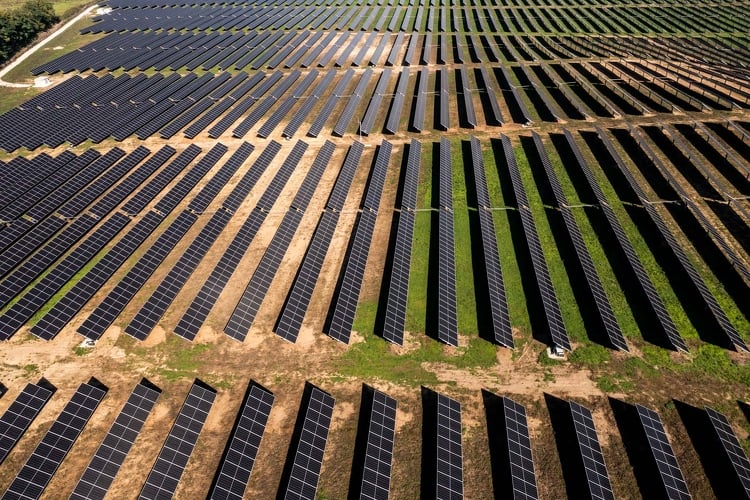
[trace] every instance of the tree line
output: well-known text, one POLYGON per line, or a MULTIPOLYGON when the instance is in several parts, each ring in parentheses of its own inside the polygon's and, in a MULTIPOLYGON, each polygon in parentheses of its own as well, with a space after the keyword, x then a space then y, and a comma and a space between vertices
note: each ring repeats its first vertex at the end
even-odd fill
POLYGON ((11 10, 0 12, 0 63, 7 61, 15 54, 34 40, 38 34, 48 29, 60 20, 55 13, 52 3, 45 0, 27 0, 24 4, 17 8, 11 10))

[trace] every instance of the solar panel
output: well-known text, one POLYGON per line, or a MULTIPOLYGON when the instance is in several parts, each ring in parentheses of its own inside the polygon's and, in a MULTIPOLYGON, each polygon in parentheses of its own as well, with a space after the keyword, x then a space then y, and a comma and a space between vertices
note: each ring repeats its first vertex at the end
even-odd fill
POLYGON ((574 156, 599 204, 600 209, 604 215, 624 254, 648 302, 669 342, 674 348, 687 352, 688 346, 679 334, 669 314, 663 301, 657 291, 610 205, 607 199, 601 190, 587 163, 583 158, 572 136, 566 136, 570 147, 574 151, 574 156))
POLYGON ((398 228, 394 247, 393 262, 388 289, 388 294, 382 334, 384 339, 402 346, 407 304, 410 269, 410 264, 415 216, 414 211, 416 207, 417 191, 421 161, 421 145, 417 140, 412 140, 409 146, 409 153, 402 196, 401 209, 398 216, 398 228))
POLYGON ((576 221, 568 206, 567 200, 539 135, 533 132, 534 143, 560 210, 568 233, 574 246, 575 252, 593 298, 600 319, 611 345, 620 350, 628 351, 628 347, 605 290, 602 284, 595 266, 576 221))
POLYGON ((219 466, 214 486, 208 498, 227 500, 231 499, 238 500, 242 499, 249 480, 271 410, 275 399, 273 393, 252 382, 251 387, 238 416, 236 424, 229 441, 227 450, 219 466))
POLYGON ((80 500, 92 498, 104 498, 116 475, 122 465, 160 394, 160 390, 153 388, 147 381, 142 381, 137 384, 83 473, 70 497, 71 499, 80 500))
POLYGON ((371 176, 363 204, 364 208, 377 211, 379 207, 383 189, 385 183, 385 179, 392 151, 392 146, 390 142, 383 140, 378 150, 372 170, 371 176))
POLYGON ((368 255, 371 245, 371 241, 378 213, 367 210, 361 213, 359 217, 353 238, 352 248, 344 265, 342 284, 335 299, 334 309, 330 325, 327 332, 329 336, 338 341, 347 344, 349 340, 357 306, 368 255))
POLYGON ((172 498, 202 429, 216 396, 216 391, 196 381, 191 388, 156 460, 139 495, 140 499, 172 498))
POLYGON ((410 37, 406 52, 404 58, 404 63, 407 65, 412 65, 415 63, 414 58, 416 51, 417 44, 420 37, 418 33, 411 33, 410 37))
POLYGON ((297 338, 324 260, 339 218, 339 214, 332 212, 324 212, 319 222, 294 282, 275 329, 276 333, 287 341, 294 343, 297 338))
POLYGON ((280 168, 259 200, 255 208, 249 215, 223 255, 179 322, 175 329, 175 333, 190 340, 194 338, 225 287, 261 226, 279 194, 288 181, 307 147, 306 143, 298 141, 280 168))
POLYGON ((468 74, 465 67, 461 66, 459 72, 462 87, 461 90, 466 116, 466 122, 471 128, 476 127, 478 123, 474 107, 472 93, 469 84, 468 74))
POLYGON ((496 91, 485 66, 481 66, 479 70, 482 82, 481 84, 484 88, 486 97, 489 103, 490 109, 489 108, 490 113, 485 113, 486 120, 489 125, 494 125, 499 126, 503 124, 505 120, 499 106, 496 94, 496 91))
POLYGON ((305 415, 299 440, 294 444, 295 448, 294 457, 288 482, 285 486, 283 493, 285 499, 308 499, 315 498, 328 434, 335 401, 332 396, 312 385, 308 405, 304 408, 300 408, 300 412, 304 411, 305 415))
POLYGON ((376 390, 373 394, 372 407, 370 413, 360 495, 361 499, 388 499, 390 491, 390 486, 396 418, 397 401, 384 393, 376 390))
POLYGON ((374 44, 375 39, 378 34, 374 31, 369 33, 368 37, 362 45, 352 61, 352 65, 357 66, 361 66, 363 57, 370 49, 374 44))
POLYGON ((450 95, 447 70, 442 69, 437 72, 439 72, 440 90, 439 119, 438 123, 440 128, 447 131, 450 127, 450 95))
POLYGON ((378 209, 392 149, 391 143, 383 141, 375 159, 370 182, 365 197, 364 206, 365 210, 360 214, 353 238, 352 249, 345 263, 341 287, 335 299, 335 304, 331 322, 327 333, 333 338, 344 343, 348 343, 359 297, 366 264, 368 257, 378 209))
MULTIPOLYGON (((405 36, 404 29, 398 33, 387 58, 386 65, 393 66, 397 65, 398 61, 397 57, 401 50, 405 36)), ((409 18, 405 17, 404 22, 409 18)), ((409 14, 407 10, 407 17, 409 14)))
POLYGON ((457 308, 455 266, 455 257, 453 215, 451 144, 449 140, 442 138, 440 142, 439 159, 439 195, 438 234, 438 274, 437 335, 440 340, 452 346, 458 346, 457 308))
POLYGON ((327 201, 326 208, 338 212, 342 210, 350 188, 355 173, 361 159, 364 148, 363 144, 355 141, 350 147, 340 171, 335 184, 327 201))
POLYGON ((437 392, 437 423, 436 452, 437 460, 436 499, 454 499, 463 498, 463 462, 462 451, 461 406, 459 402, 437 392))
POLYGON ((518 207, 518 212, 520 216, 528 249, 531 257, 532 265, 541 297, 542 303, 550 334, 553 344, 567 350, 571 349, 570 343, 560 310, 554 287, 550 277, 549 270, 542 248, 528 201, 510 140, 507 136, 502 135, 502 142, 506 160, 518 207))
POLYGON ((329 161, 335 147, 332 142, 326 142, 320 150, 291 205, 292 209, 286 213, 274 236, 257 266, 244 292, 225 327, 224 331, 231 337, 241 342, 245 339, 261 305, 301 221, 310 199, 329 161))
POLYGON ((101 226, 62 261, 46 275, 4 313, 0 318, 0 340, 7 340, 51 298, 125 226, 131 220, 127 216, 117 213, 101 226))
POLYGON ((482 242, 482 251, 484 260, 488 294, 493 335, 496 342, 510 348, 514 346, 501 266, 497 244, 497 240, 487 185, 484 163, 480 141, 472 136, 471 141, 472 162, 478 207, 478 213, 482 242))
POLYGON ((284 129, 282 134, 284 137, 291 138, 299 128, 322 96, 326 95, 326 91, 338 73, 334 70, 329 70, 323 78, 313 90, 311 94, 304 99, 302 104, 289 121, 284 129))
POLYGON ((349 123, 353 117, 357 107, 365 91, 373 73, 372 69, 368 68, 362 75, 358 83, 349 99, 336 124, 333 129, 332 133, 342 138, 346 130, 349 123))
MULTIPOLYGON (((343 94, 349 83, 355 74, 353 69, 348 69, 340 78, 332 93, 328 98, 308 130, 307 135, 311 137, 317 137, 321 131, 326 122, 330 117, 339 99, 343 94)), ((369 68, 367 71, 372 72, 369 68)))
POLYGON ((389 133, 395 134, 398 130, 400 120, 405 99, 410 76, 410 70, 407 68, 400 72, 399 78, 395 92, 395 95, 391 105, 385 127, 385 131, 389 133))
POLYGON ((84 427, 106 394, 108 389, 89 383, 85 383, 80 385, 19 472, 4 494, 4 498, 39 498, 42 494, 51 479, 77 439, 84 427))
POLYGON ((588 409, 570 400, 569 404, 577 442, 583 463, 589 493, 593 499, 614 499, 606 466, 599 442, 591 413, 588 409))
POLYGON ((657 210, 649 201, 646 196, 604 134, 600 132, 600 137, 614 160, 616 165, 640 200, 647 213, 663 238, 700 295, 706 308, 714 318, 729 341, 737 348, 748 352, 748 347, 732 324, 701 276, 697 271, 683 249, 681 244, 677 241, 671 231, 666 225, 657 210))
POLYGON ((416 91, 417 97, 415 107, 415 111, 412 117, 412 121, 411 125, 413 129, 419 132, 423 131, 424 125, 427 96, 427 82, 429 73, 426 67, 423 67, 420 72, 418 79, 419 82, 416 91))
POLYGON ((78 333, 92 340, 98 340, 110 326, 175 246, 196 221, 197 217, 194 213, 183 211, 178 216, 117 284, 87 318, 77 329, 78 333))
POLYGON ((691 496, 672 448, 659 416, 655 411, 637 404, 636 409, 658 471, 667 498, 689 500, 691 496))
POLYGON ((734 432, 726 416, 708 407, 705 408, 712 428, 721 447, 732 466, 733 471, 737 478, 742 490, 746 495, 750 496, 750 463, 744 450, 734 432))
MULTIPOLYGON (((99 172, 103 170, 96 167, 96 162, 102 159, 99 153, 90 150, 91 154, 87 151, 72 161, 67 163, 51 173, 40 182, 27 191, 18 199, 3 209, 1 214, 4 220, 12 220, 26 213, 37 221, 50 214, 73 194, 68 190, 64 190, 63 186, 76 184, 73 192, 77 192, 82 186, 72 181, 79 174, 83 174, 86 178, 85 173, 88 168, 92 167, 99 172), (58 194, 58 189, 62 193, 66 191, 67 195, 61 198, 58 194)), ((107 158, 101 161, 98 165, 106 165, 107 167, 123 154, 122 150, 116 148, 107 153, 107 158)))
POLYGON ((390 80, 392 71, 389 67, 383 70, 370 101, 359 126, 360 134, 367 135, 371 132, 383 98, 388 84, 390 80))
POLYGON ((0 465, 4 461, 31 424, 52 396, 53 390, 38 384, 29 383, 11 404, 0 419, 0 465))
POLYGON ((534 500, 538 498, 538 493, 525 407, 506 397, 502 397, 505 429, 509 456, 510 472, 513 495, 514 499, 522 500, 534 500))

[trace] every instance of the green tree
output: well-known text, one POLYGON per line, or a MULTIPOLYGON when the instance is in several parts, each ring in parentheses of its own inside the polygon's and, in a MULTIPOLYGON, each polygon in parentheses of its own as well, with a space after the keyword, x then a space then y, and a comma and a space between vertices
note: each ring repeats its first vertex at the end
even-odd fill
POLYGON ((45 0, 29 0, 18 8, 10 11, 0 13, 0 62, 5 62, 21 49, 33 41, 38 34, 50 28, 59 20, 51 3, 45 0))

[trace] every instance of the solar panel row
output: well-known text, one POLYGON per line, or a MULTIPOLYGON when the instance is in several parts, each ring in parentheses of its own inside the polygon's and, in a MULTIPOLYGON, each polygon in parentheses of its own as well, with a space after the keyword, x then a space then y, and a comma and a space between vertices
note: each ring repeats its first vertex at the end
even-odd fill
POLYGON ((300 435, 297 442, 293 444, 294 452, 290 475, 287 483, 279 494, 286 499, 306 499, 315 498, 320 475, 321 468, 335 401, 331 395, 312 385, 306 407, 300 407, 300 413, 304 412, 304 418, 300 435))
POLYGON ((24 465, 10 484, 3 496, 9 499, 18 499, 22 498, 31 499, 40 497, 54 474, 70 450, 90 418, 108 391, 97 384, 85 383, 80 385, 55 421, 46 433, 24 465))
POLYGON ((539 135, 533 132, 534 143, 548 180, 550 184, 569 236, 574 246, 575 252, 592 296, 602 324, 611 345, 620 350, 628 351, 628 347, 607 295, 602 284, 592 258, 589 252, 574 216, 571 211, 556 174, 539 135))
POLYGON ((590 410, 570 400, 569 404, 577 443, 582 460, 589 493, 593 499, 615 499, 611 486, 606 466, 590 410))
POLYGON ((307 147, 306 143, 298 141, 279 169, 255 207, 251 212, 204 284, 182 317, 175 329, 175 333, 190 340, 194 339, 203 323, 216 302, 227 283, 232 276, 276 200, 279 194, 288 181, 307 147))
POLYGON ((147 418, 160 394, 160 390, 150 385, 147 381, 143 380, 136 385, 126 402, 83 473, 70 497, 71 499, 80 500, 92 498, 104 498, 109 488, 140 432, 147 418))
POLYGON ((399 125, 408 85, 410 77, 410 72, 408 68, 400 73, 393 101, 392 102, 384 129, 388 133, 394 134, 398 132, 399 125))
POLYGON ((518 207, 518 212, 520 216, 528 249, 530 254, 533 269, 541 297, 543 307, 551 338, 553 344, 567 350, 571 350, 571 346, 562 317, 559 304, 551 278, 545 256, 543 252, 523 183, 510 140, 507 136, 502 135, 502 142, 506 161, 518 207))
POLYGON ((227 451, 218 467, 215 482, 209 498, 227 500, 232 499, 241 500, 244 496, 270 413, 275 399, 273 394, 259 385, 251 382, 251 386, 237 419, 235 427, 229 440, 227 451))
POLYGON ((33 384, 29 383, 16 398, 0 418, 0 463, 1 465, 53 394, 53 390, 40 384, 33 384))
POLYGON ((439 340, 453 346, 458 346, 458 337, 455 257, 453 207, 453 176, 451 152, 451 144, 449 140, 441 137, 439 152, 438 235, 438 280, 437 303, 437 336, 439 340))
POLYGON ((486 278, 493 337, 498 344, 511 348, 514 346, 503 277, 494 222, 491 208, 481 144, 477 137, 472 137, 470 143, 476 195, 478 207, 477 208, 482 241, 482 253, 484 260, 486 278))
POLYGON ((689 348, 679 334, 663 302, 624 231, 616 215, 613 211, 588 165, 583 158, 577 146, 570 135, 566 136, 569 144, 589 186, 597 199, 599 206, 615 236, 617 241, 627 260, 648 303, 648 307, 652 309, 668 341, 674 348, 687 352, 689 348))
POLYGON ((689 500, 691 496, 670 443, 658 414, 650 409, 640 405, 636 405, 639 420, 645 434, 651 453, 653 457, 667 498, 689 500))
POLYGON ((750 496, 750 461, 741 445, 728 420, 724 415, 707 406, 705 409, 711 427, 716 438, 718 439, 721 450, 725 453, 739 484, 739 490, 743 492, 746 496, 750 496))
POLYGON ((297 338, 324 260, 338 221, 339 213, 343 207, 347 195, 363 152, 363 147, 361 143, 355 142, 349 150, 327 202, 326 210, 321 217, 314 233, 275 328, 276 333, 284 339, 294 343, 297 338))
POLYGON ((327 141, 321 148, 301 185, 297 194, 291 204, 292 209, 285 214, 274 236, 258 264, 247 286, 226 325, 224 331, 231 337, 242 343, 254 321, 260 307, 301 221, 308 204, 335 149, 334 143, 327 141))
POLYGON ((395 432, 397 401, 381 391, 374 390, 368 425, 367 437, 360 490, 360 498, 367 499, 389 499, 395 432))
POLYGON ((392 146, 389 142, 384 140, 379 148, 375 158, 370 180, 363 205, 364 210, 360 214, 352 241, 351 250, 343 265, 344 269, 340 288, 336 297, 331 321, 327 332, 329 336, 343 343, 348 343, 361 288, 366 264, 370 248, 385 178, 392 150, 392 146))
POLYGON ((192 386, 168 435, 139 495, 139 499, 150 499, 169 498, 173 497, 191 454, 194 449, 201 431, 216 397, 216 391, 196 380, 192 386))
POLYGON ((410 144, 401 203, 401 210, 398 216, 398 225, 393 254, 392 265, 382 334, 384 339, 399 345, 403 344, 404 329, 406 314, 413 234, 417 201, 417 190, 421 161, 421 143, 413 139, 410 144))
POLYGON ((538 492, 526 413, 524 406, 506 397, 502 397, 504 422, 508 451, 512 491, 514 499, 525 500, 537 500, 538 492))
POLYGON ((436 455, 437 459, 436 494, 436 499, 447 499, 454 500, 463 498, 463 467, 461 406, 459 402, 437 392, 437 416, 436 455))

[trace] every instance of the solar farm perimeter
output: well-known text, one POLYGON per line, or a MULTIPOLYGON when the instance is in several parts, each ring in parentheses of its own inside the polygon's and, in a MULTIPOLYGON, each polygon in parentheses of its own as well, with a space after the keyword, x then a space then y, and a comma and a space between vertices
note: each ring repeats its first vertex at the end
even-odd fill
POLYGON ((0 129, 0 486, 5 498, 492 498, 741 498, 750 496, 749 440, 750 334, 750 20, 745 2, 629 2, 532 0, 226 1, 112 0, 9 73, 14 82, 47 75, 54 85, 45 89, 2 88, 0 129))

